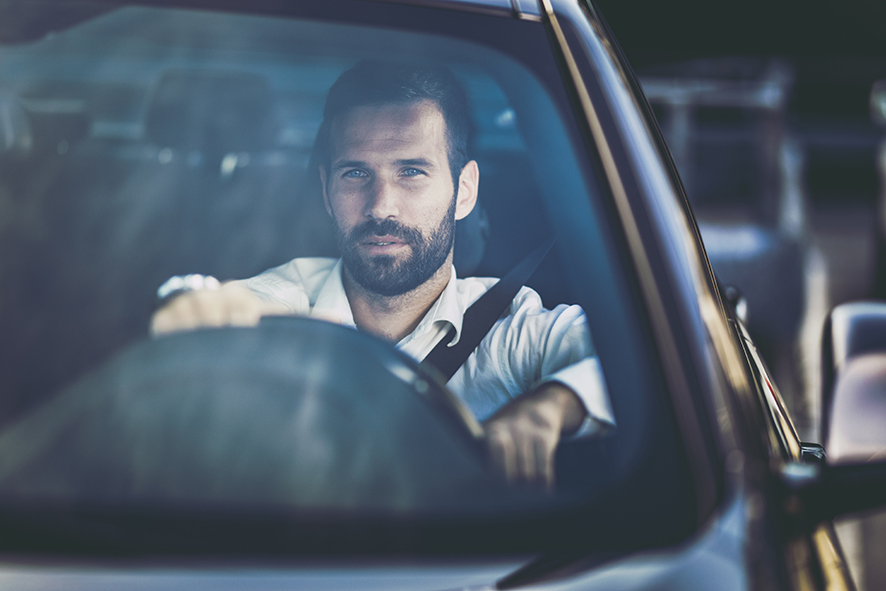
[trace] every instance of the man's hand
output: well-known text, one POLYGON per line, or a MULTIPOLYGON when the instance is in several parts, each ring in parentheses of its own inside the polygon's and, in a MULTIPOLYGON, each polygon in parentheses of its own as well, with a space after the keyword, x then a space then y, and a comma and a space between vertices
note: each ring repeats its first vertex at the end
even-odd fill
POLYGON ((545 383, 532 393, 513 400, 488 419, 484 425, 491 459, 495 468, 501 471, 510 483, 520 482, 543 485, 549 489, 553 487, 555 481, 554 466, 554 453, 561 436, 574 432, 580 425, 586 415, 584 407, 572 390, 558 383, 545 383))
POLYGON ((150 331, 153 336, 186 330, 191 330, 204 327, 240 326, 256 326, 263 315, 284 314, 290 313, 283 305, 264 301, 247 288, 236 284, 223 284, 219 290, 204 289, 188 292, 176 297, 152 316, 150 331))

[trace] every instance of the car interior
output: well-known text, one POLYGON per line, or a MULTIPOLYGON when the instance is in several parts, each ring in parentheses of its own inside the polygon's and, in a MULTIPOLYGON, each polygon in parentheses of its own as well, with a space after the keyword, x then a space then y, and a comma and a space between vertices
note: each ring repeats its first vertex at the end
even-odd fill
MULTIPOLYGON (((15 351, 3 352, 20 361, 4 366, 3 382, 10 391, 29 392, 28 400, 3 399, 2 417, 14 414, 71 381, 125 345, 145 337, 157 287, 171 275, 193 273, 212 275, 222 280, 248 277, 299 256, 337 256, 335 237, 320 196, 317 176, 308 170, 327 85, 356 60, 302 60, 273 76, 260 61, 236 66, 212 59, 200 64, 178 65, 175 60, 152 59, 131 72, 120 81, 101 83, 48 71, 4 79, 2 133, 10 147, 0 154, 3 203, 22 223, 8 224, 0 233, 8 254, 0 265, 5 304, 0 330, 16 337, 15 351), (40 368, 25 360, 41 358, 40 368)), ((480 205, 457 227, 456 264, 460 276, 501 276, 552 232, 545 220, 531 160, 517 132, 514 113, 492 81, 473 71, 458 72, 471 96, 476 128, 472 149, 483 173, 480 205)), ((568 301, 560 263, 553 255, 543 262, 531 281, 549 305, 568 301)), ((22 48, 22 63, 40 59, 22 48)), ((89 23, 111 28, 118 19, 106 17, 107 23, 89 23)))
MULTIPOLYGON (((5 155, 11 169, 10 200, 39 194, 41 231, 33 237, 4 236, 17 242, 12 264, 3 269, 6 304, 0 324, 5 335, 16 335, 22 363, 5 367, 4 383, 11 391, 28 392, 27 398, 5 397, 4 419, 16 418, 91 373, 129 345, 145 340, 156 288, 168 276, 197 272, 225 279, 248 277, 298 256, 338 256, 334 236, 315 176, 310 174, 312 133, 294 131, 303 121, 286 117, 322 109, 323 88, 314 90, 310 107, 285 105, 292 98, 273 90, 268 78, 250 71, 211 66, 203 68, 165 68, 145 89, 139 120, 114 128, 85 109, 48 113, 53 125, 41 120, 40 108, 51 110, 52 93, 64 94, 64 83, 45 83, 38 93, 4 94, 4 107, 15 116, 14 144, 27 146, 5 155), (35 130, 49 126, 62 137, 43 138, 35 130)), ((499 198, 484 199, 467 218, 458 222, 456 264, 459 275, 501 276, 552 233, 541 217, 540 191, 531 173, 530 158, 513 127, 513 112, 494 89, 474 84, 475 117, 481 121, 473 146, 482 171, 483 194, 499 198)), ((530 281, 549 303, 567 301, 558 259, 549 256, 530 281)), ((333 78, 349 64, 336 64, 323 79, 333 78)), ((162 387, 165 392, 178 391, 182 386, 175 381, 162 387)), ((105 478, 94 478, 96 490, 102 490, 105 478)))

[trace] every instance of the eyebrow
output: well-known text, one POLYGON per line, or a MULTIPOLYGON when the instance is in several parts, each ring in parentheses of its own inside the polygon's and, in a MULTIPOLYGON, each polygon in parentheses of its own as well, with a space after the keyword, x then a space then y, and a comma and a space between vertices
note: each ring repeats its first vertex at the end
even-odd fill
POLYGON ((415 158, 413 159, 401 159, 396 161, 396 164, 400 166, 416 166, 426 168, 430 168, 434 166, 431 162, 423 158, 415 158))
POLYGON ((366 163, 361 161, 347 160, 345 161, 336 162, 331 165, 332 170, 338 170, 346 168, 366 168, 366 163))
MULTIPOLYGON (((408 159, 399 159, 393 162, 396 166, 413 166, 425 168, 433 168, 435 164, 424 158, 412 158, 408 159)), ((339 170, 347 168, 365 168, 368 164, 363 161, 347 160, 337 162, 332 165, 332 170, 339 170)))

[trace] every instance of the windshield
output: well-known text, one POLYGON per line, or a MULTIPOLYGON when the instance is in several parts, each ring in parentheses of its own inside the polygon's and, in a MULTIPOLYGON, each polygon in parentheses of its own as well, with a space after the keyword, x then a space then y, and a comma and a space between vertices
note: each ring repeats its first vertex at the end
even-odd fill
POLYGON ((335 528, 378 527, 400 541, 425 527, 486 527, 474 543, 545 545, 560 535, 526 537, 548 524, 603 528, 636 513, 638 472, 667 482, 642 512, 680 520, 685 477, 643 335, 592 152, 587 152, 542 24, 498 16, 354 3, 346 23, 324 17, 68 3, 62 13, 49 3, 4 1, 0 58, 0 353, 0 493, 7 506, 67 512, 113 510, 115 515, 239 520, 238 524, 309 523, 328 533, 298 547, 379 544, 384 535, 335 537, 335 528), (525 268, 501 302, 473 306, 516 266, 525 268), (464 357, 442 362, 436 350, 465 349, 464 357), (535 519, 518 537, 502 524, 535 519), (520 262, 538 247, 548 244, 536 266, 520 262), (658 468, 645 466, 654 439, 658 468), (669 517, 659 515, 662 502, 674 509, 669 517))

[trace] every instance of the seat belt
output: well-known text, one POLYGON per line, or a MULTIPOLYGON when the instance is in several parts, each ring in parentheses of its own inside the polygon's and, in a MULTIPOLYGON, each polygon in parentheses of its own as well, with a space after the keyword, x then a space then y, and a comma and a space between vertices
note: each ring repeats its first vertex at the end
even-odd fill
POLYGON ((549 251, 556 239, 556 235, 547 239, 513 268, 467 309, 463 317, 462 332, 458 342, 450 348, 449 343, 455 338, 456 330, 453 326, 447 334, 424 359, 420 365, 426 368, 430 366, 448 382, 473 352, 511 303, 519 291, 526 283, 549 251))

